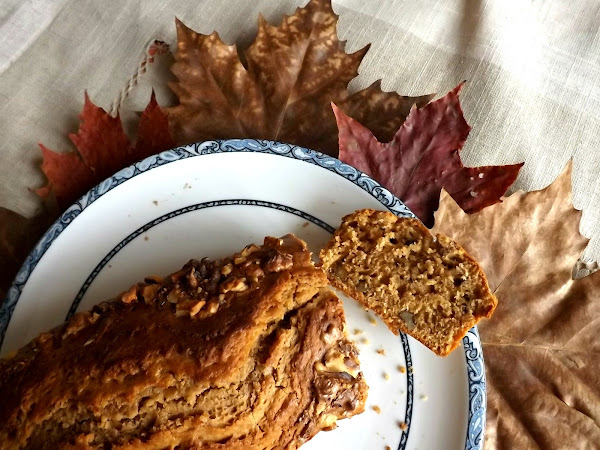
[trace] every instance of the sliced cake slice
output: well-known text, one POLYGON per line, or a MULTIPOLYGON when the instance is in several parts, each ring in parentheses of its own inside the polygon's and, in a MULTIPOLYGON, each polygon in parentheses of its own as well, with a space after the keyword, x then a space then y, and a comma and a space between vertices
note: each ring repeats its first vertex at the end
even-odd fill
POLYGON ((490 318, 498 302, 491 292, 484 274, 475 260, 455 242, 443 235, 432 236, 426 227, 417 219, 400 218, 389 212, 365 209, 343 217, 341 225, 327 245, 320 253, 321 264, 331 283, 379 315, 394 334, 405 332, 420 341, 438 355, 445 356, 457 347, 465 333, 482 318, 490 318))
POLYGON ((296 449, 320 431, 335 428, 337 420, 363 412, 368 390, 358 364, 357 350, 347 337, 342 303, 328 286, 324 272, 314 266, 305 243, 291 235, 281 239, 266 238, 263 246, 250 245, 232 257, 219 260, 192 260, 179 271, 165 278, 150 277, 111 301, 101 303, 88 312, 77 313, 70 321, 36 338, 9 359, 0 360, 0 449, 112 448, 125 449, 296 449))

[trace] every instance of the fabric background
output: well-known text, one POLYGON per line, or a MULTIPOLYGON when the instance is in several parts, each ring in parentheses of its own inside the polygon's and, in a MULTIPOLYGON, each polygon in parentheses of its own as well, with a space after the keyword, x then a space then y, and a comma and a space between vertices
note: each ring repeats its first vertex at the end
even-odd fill
MULTIPOLYGON (((462 154, 466 165, 490 165, 526 161, 514 189, 538 189, 550 183, 559 174, 571 156, 574 160, 574 200, 576 208, 584 210, 581 232, 592 239, 583 257, 588 260, 600 261, 600 1, 591 0, 500 0, 418 0, 404 1, 334 0, 334 10, 341 16, 338 29, 341 39, 347 40, 347 52, 373 43, 351 88, 359 89, 382 77, 383 88, 411 96, 433 92, 444 94, 463 79, 469 80, 462 96, 465 115, 473 129, 462 154)), ((0 5, 0 199, 0 205, 30 216, 40 204, 29 190, 45 183, 38 166, 41 161, 38 141, 57 151, 72 149, 65 133, 76 131, 85 89, 95 103, 107 109, 135 72, 151 39, 162 39, 175 47, 175 15, 196 31, 207 33, 217 30, 225 42, 246 46, 254 39, 259 12, 273 24, 307 0, 258 1, 234 0, 169 1, 69 0, 1 0, 0 5)), ((158 88, 168 76, 169 56, 156 63, 122 107, 129 111, 141 110, 147 102, 152 84, 158 88)), ((163 87, 156 91, 161 105, 174 102, 169 90, 163 87)), ((132 115, 125 110, 125 120, 132 115)))

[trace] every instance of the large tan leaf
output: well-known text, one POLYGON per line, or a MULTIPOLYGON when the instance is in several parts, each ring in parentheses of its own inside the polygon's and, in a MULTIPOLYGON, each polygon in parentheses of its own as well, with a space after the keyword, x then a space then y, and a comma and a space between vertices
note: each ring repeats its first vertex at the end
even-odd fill
POLYGON ((389 140, 407 116, 412 105, 424 106, 433 96, 404 97, 392 92, 382 92, 379 82, 350 96, 346 86, 357 74, 359 65, 369 46, 351 54, 344 52, 345 42, 339 41, 336 31, 338 16, 334 14, 329 0, 312 0, 303 8, 299 8, 292 16, 285 16, 280 25, 275 28, 259 16, 258 35, 250 47, 242 51, 242 64, 236 47, 225 45, 216 32, 209 35, 198 34, 177 20, 178 44, 172 69, 178 80, 170 84, 180 103, 168 111, 173 136, 181 144, 210 139, 249 137, 284 141, 320 150, 335 156, 338 152, 336 123, 329 103, 334 102, 345 112, 368 125, 378 138, 385 141, 389 140))
POLYGON ((488 385, 488 419, 485 445, 490 449, 562 448, 600 448, 600 271, 580 280, 571 280, 572 269, 587 241, 578 231, 581 213, 573 208, 571 200, 571 164, 553 184, 538 192, 518 192, 476 214, 466 215, 447 193, 443 192, 435 219, 435 231, 443 232, 458 241, 481 263, 499 302, 494 318, 480 324, 488 385))

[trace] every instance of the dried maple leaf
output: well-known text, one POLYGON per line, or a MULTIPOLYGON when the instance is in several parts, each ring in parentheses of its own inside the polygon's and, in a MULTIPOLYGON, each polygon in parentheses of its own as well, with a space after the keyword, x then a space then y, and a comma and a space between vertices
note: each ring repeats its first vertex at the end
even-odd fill
POLYGON ((381 143, 368 128, 346 115, 333 105, 339 131, 339 159, 370 175, 398 197, 428 226, 433 226, 433 213, 437 208, 441 188, 447 189, 466 212, 475 212, 498 201, 515 179, 522 164, 501 166, 463 167, 459 153, 471 129, 463 117, 458 96, 463 84, 461 84, 445 96, 419 109, 413 107, 405 121, 389 143, 381 143))
POLYGON ((174 146, 168 128, 168 119, 157 103, 153 92, 151 100, 141 116, 138 131, 137 143, 134 147, 125 133, 119 116, 113 118, 103 109, 94 105, 86 94, 84 107, 80 117, 81 123, 77 134, 68 135, 79 152, 58 153, 50 150, 40 143, 43 156, 42 168, 48 179, 48 185, 35 191, 42 197, 46 197, 53 193, 61 209, 65 208, 93 186, 122 168, 148 156, 170 148, 174 146))
POLYGON ((571 201, 571 165, 553 184, 542 190, 528 193, 518 191, 498 204, 472 215, 465 214, 446 192, 442 195, 434 229, 450 236, 460 243, 480 262, 499 301, 494 317, 479 326, 485 358, 488 393, 486 449, 537 448, 596 448, 600 442, 600 314, 600 271, 580 280, 571 280, 572 269, 587 241, 578 231, 581 213, 573 208, 571 201))
POLYGON ((253 44, 242 52, 246 67, 241 63, 236 46, 226 46, 216 33, 205 35, 196 33, 177 20, 178 45, 172 70, 178 80, 169 84, 179 99, 179 105, 167 110, 173 135, 180 144, 219 138, 259 138, 283 141, 319 150, 332 155, 338 155, 335 120, 329 105, 333 100, 349 114, 359 117, 370 125, 379 138, 384 139, 403 122, 412 105, 423 106, 432 96, 404 97, 392 92, 382 92, 378 81, 366 89, 350 96, 346 86, 357 74, 358 67, 368 47, 349 55, 344 51, 345 43, 338 40, 336 29, 338 16, 334 14, 329 0, 312 0, 303 8, 298 8, 295 14, 285 17, 278 27, 271 26, 263 18, 259 18, 258 34, 253 44))
POLYGON ((16 274, 21 264, 50 222, 48 215, 42 215, 29 219, 13 211, 0 207, 0 299, 3 299, 9 286, 16 274))

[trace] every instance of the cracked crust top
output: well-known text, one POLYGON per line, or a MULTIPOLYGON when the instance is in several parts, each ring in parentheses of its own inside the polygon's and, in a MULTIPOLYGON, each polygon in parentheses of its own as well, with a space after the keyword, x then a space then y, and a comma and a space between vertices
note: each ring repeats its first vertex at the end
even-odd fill
POLYGON ((305 243, 291 235, 281 239, 266 237, 263 246, 250 245, 232 257, 221 260, 191 261, 170 277, 150 277, 123 293, 117 299, 99 304, 90 311, 76 314, 70 321, 38 337, 11 358, 0 362, 0 448, 111 448, 295 449, 321 430, 335 427, 335 420, 363 412, 367 388, 360 371, 355 347, 347 340, 342 303, 328 288, 325 273, 314 267, 305 243))

